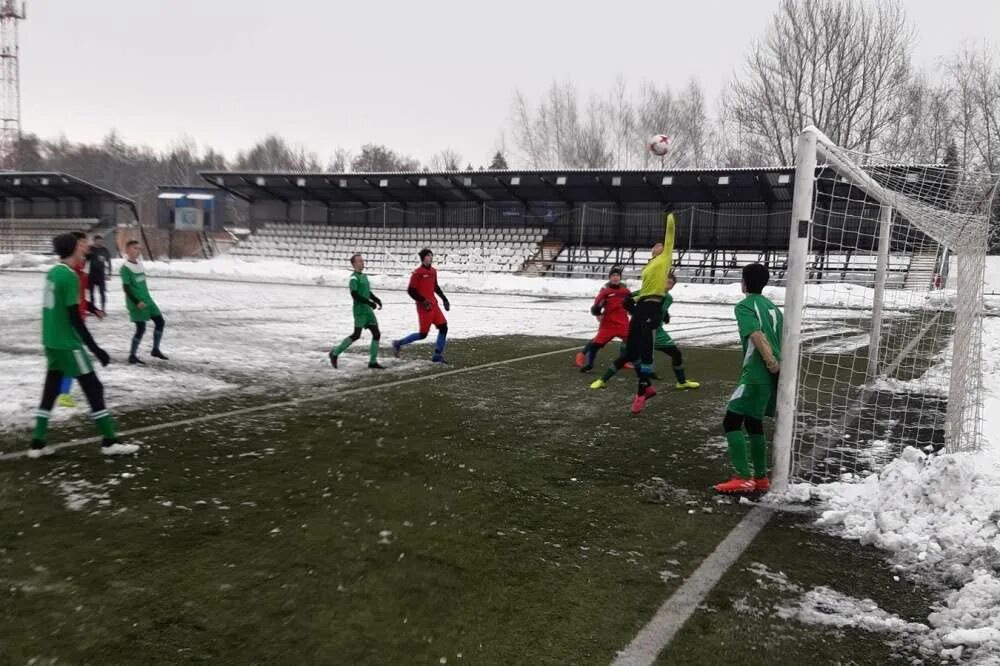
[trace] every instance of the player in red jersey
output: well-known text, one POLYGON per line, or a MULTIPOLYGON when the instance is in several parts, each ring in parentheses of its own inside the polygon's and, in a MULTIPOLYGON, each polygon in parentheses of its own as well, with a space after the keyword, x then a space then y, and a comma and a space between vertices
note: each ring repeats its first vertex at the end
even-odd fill
POLYGON ((446 364, 443 354, 448 330, 447 321, 437 302, 438 295, 445 311, 450 311, 450 303, 438 284, 436 269, 432 267, 433 253, 430 249, 424 248, 419 253, 421 264, 412 273, 407 292, 416 303, 419 325, 419 331, 391 343, 395 354, 398 358, 402 347, 427 337, 432 324, 438 331, 432 362, 446 364))
MULTIPOLYGON (((81 319, 85 319, 90 312, 100 319, 104 319, 104 312, 96 308, 87 298, 89 277, 86 271, 86 261, 79 263, 73 263, 72 267, 77 275, 79 283, 79 310, 81 319)), ((68 376, 64 376, 60 388, 60 393, 56 404, 65 407, 75 407, 75 401, 71 394, 73 378, 68 376)), ((77 238, 78 244, 83 243, 89 252, 90 243, 84 232, 71 232, 77 238)))
POLYGON ((621 280, 623 268, 616 266, 609 271, 609 281, 599 292, 595 298, 591 311, 600 321, 598 332, 592 340, 585 345, 582 351, 577 354, 576 363, 582 373, 592 369, 596 355, 601 348, 616 338, 627 342, 629 323, 629 316, 625 306, 630 293, 621 280))

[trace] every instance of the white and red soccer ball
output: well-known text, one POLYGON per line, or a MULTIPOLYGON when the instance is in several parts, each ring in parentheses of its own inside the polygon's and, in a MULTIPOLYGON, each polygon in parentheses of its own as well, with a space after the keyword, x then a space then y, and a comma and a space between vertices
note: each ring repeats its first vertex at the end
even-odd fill
POLYGON ((654 155, 660 157, 665 157, 669 151, 670 139, 667 135, 659 134, 651 138, 648 145, 650 152, 654 155))

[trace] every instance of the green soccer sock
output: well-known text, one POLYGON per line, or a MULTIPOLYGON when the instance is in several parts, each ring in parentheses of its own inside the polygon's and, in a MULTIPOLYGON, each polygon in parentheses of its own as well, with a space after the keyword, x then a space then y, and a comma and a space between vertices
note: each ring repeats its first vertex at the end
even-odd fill
POLYGON ((97 428, 105 440, 115 440, 117 437, 114 423, 107 410, 102 410, 93 414, 94 421, 97 428))
POLYGON ((745 479, 749 479, 751 475, 749 469, 747 453, 747 443, 746 438, 742 430, 726 432, 726 437, 728 444, 729 455, 731 463, 735 469, 738 476, 745 479))
POLYGON ((348 348, 352 345, 354 341, 351 337, 347 337, 333 350, 333 354, 337 356, 341 354, 348 348))
POLYGON ((683 365, 673 366, 673 371, 675 375, 676 379, 679 384, 684 384, 686 381, 686 376, 685 371, 683 365))
POLYGON ((603 382, 607 382, 615 375, 617 371, 614 365, 610 365, 603 374, 601 378, 603 382))
POLYGON ((373 339, 370 344, 369 353, 370 363, 376 363, 377 359, 379 347, 379 341, 373 339))
POLYGON ((755 474, 755 478, 763 478, 767 476, 767 441, 764 434, 751 434, 749 437, 749 448, 755 474))
POLYGON ((36 422, 33 439, 39 442, 44 442, 46 438, 47 428, 51 413, 51 411, 39 409, 36 414, 36 422))

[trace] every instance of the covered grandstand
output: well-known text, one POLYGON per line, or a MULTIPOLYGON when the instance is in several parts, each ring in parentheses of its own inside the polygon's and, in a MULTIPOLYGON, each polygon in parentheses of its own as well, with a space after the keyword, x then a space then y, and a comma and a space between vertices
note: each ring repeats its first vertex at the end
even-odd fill
MULTIPOLYGON (((278 257, 309 264, 342 266, 353 251, 364 252, 373 272, 408 271, 420 246, 432 247, 443 270, 507 272, 547 276, 602 276, 616 263, 633 274, 648 260, 650 247, 662 236, 664 210, 677 213, 676 264, 681 280, 718 282, 737 281, 741 266, 753 260, 769 264, 780 280, 786 267, 794 171, 792 167, 653 171, 556 170, 383 173, 345 173, 202 172, 202 178, 248 203, 251 235, 232 251, 243 258, 278 257)), ((816 227, 838 231, 812 238, 811 279, 871 283, 875 272, 874 240, 878 219, 878 204, 845 197, 833 190, 817 194, 830 200, 830 216, 843 218, 816 227)), ((928 285, 943 258, 922 255, 919 239, 899 221, 889 279, 894 286, 928 285)))
POLYGON ((52 254, 51 238, 59 233, 70 231, 82 231, 88 233, 103 231, 111 233, 120 224, 133 224, 138 218, 135 201, 65 173, 51 172, 0 172, 0 254, 28 253, 39 254, 52 254))

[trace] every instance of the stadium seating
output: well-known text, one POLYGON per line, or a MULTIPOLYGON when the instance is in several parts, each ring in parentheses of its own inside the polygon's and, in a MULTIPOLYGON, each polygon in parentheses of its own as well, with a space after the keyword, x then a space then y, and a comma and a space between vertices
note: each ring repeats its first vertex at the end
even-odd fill
MULTIPOLYGON (((236 245, 229 254, 243 258, 277 258, 315 266, 345 266, 356 251, 365 255, 367 265, 372 272, 402 274, 411 270, 416 261, 416 251, 425 246, 435 250, 437 266, 444 271, 521 273, 554 277, 605 277, 612 265, 623 266, 627 279, 636 277, 650 257, 650 248, 626 248, 554 245, 558 251, 542 258, 542 248, 548 230, 537 228, 398 227, 339 226, 295 223, 273 223, 266 225, 236 245)), ((675 269, 681 281, 703 283, 730 283, 739 281, 742 267, 751 262, 765 263, 771 269, 775 283, 781 283, 787 266, 786 254, 778 252, 712 252, 682 249, 675 256, 675 269)), ((847 282, 868 286, 874 282, 877 258, 873 253, 810 255, 807 278, 813 282, 847 282)), ((914 282, 926 283, 922 267, 919 279, 911 275, 911 256, 893 253, 890 257, 888 276, 890 288, 910 288, 914 282)))
MULTIPOLYGON (((787 268, 787 257, 786 253, 740 252, 725 252, 714 255, 705 251, 682 250, 675 253, 674 268, 679 280, 686 282, 727 283, 740 281, 742 266, 756 261, 769 266, 776 282, 781 281, 787 268)), ((649 248, 574 247, 564 247, 542 275, 558 277, 581 277, 604 278, 613 265, 622 265, 626 279, 636 277, 651 256, 649 248)), ((874 283, 877 261, 875 254, 841 254, 811 255, 807 268, 807 279, 812 282, 845 282, 868 286, 874 283)), ((909 288, 914 281, 910 255, 894 254, 889 256, 888 288, 909 288)), ((920 282, 930 282, 921 271, 920 282)))
POLYGON ((11 253, 53 254, 52 238, 58 234, 75 231, 88 233, 98 225, 99 220, 88 218, 39 219, 16 218, 12 219, 0 219, 0 253, 6 254, 11 253))
POLYGON ((308 224, 268 224, 230 250, 231 255, 243 258, 280 258, 307 265, 345 267, 353 253, 359 252, 365 256, 367 266, 372 272, 393 273, 409 272, 417 261, 416 254, 423 247, 430 247, 435 253, 435 262, 441 270, 475 272, 519 272, 526 262, 536 255, 547 230, 536 228, 500 228, 478 229, 446 227, 389 227, 383 228, 339 226, 308 224))

